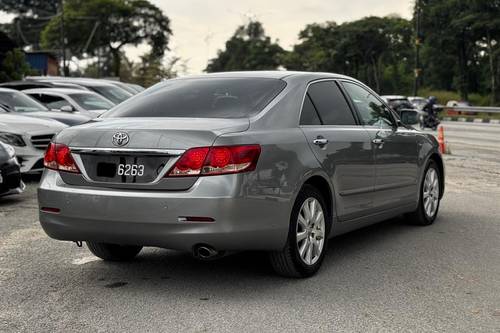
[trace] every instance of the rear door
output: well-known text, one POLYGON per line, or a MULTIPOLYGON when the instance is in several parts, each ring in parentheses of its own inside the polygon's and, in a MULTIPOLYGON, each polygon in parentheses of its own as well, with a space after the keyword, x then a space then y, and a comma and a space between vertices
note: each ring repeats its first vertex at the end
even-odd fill
POLYGON ((376 179, 374 201, 375 208, 379 210, 394 208, 415 201, 417 190, 417 142, 415 130, 409 129, 399 125, 391 112, 378 96, 355 83, 345 81, 343 86, 353 102, 360 118, 371 137, 375 153, 376 171, 376 179))
POLYGON ((313 152, 329 176, 334 186, 336 201, 337 215, 340 221, 359 217, 367 214, 373 206, 373 191, 375 175, 374 166, 374 158, 369 134, 359 123, 349 106, 342 91, 336 82, 331 80, 326 80, 311 83, 307 90, 303 104, 300 121, 300 125, 313 152))

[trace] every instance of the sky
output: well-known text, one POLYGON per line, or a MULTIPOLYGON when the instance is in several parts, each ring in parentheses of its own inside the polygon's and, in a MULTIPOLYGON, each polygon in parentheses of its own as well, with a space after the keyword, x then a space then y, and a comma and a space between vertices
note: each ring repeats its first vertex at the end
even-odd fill
MULTIPOLYGON (((290 49, 297 40, 298 33, 309 23, 332 21, 339 23, 358 19, 368 16, 384 16, 392 14, 396 14, 410 19, 414 0, 409 0, 237 0, 150 0, 157 6, 169 17, 173 34, 169 46, 171 50, 166 56, 178 56, 182 58, 186 66, 187 74, 194 74, 201 73, 206 66, 208 59, 215 57, 218 50, 224 48, 226 40, 230 38, 238 26, 246 23, 250 19, 256 19, 262 22, 267 35, 278 41, 283 48, 290 49)), ((126 53, 129 58, 136 59, 148 50, 147 44, 136 47, 126 47, 126 53)), ((10 21, 13 17, 0 12, 0 22, 10 21)))

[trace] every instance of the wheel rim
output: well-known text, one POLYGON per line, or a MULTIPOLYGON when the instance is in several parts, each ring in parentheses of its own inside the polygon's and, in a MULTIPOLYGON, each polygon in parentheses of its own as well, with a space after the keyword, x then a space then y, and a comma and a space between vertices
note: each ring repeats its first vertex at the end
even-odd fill
POLYGON ((325 220, 323 210, 320 202, 316 199, 311 197, 304 201, 298 215, 296 234, 297 245, 300 257, 303 262, 308 265, 312 265, 318 261, 323 251, 325 234, 325 220))
POLYGON ((439 198, 439 180, 437 171, 433 168, 429 168, 426 174, 424 182, 423 191, 423 200, 424 210, 428 218, 432 218, 435 214, 437 210, 438 206, 439 198))

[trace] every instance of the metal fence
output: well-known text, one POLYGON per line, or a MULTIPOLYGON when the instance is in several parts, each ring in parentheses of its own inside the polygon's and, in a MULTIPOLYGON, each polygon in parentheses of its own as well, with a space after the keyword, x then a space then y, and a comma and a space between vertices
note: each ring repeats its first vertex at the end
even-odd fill
POLYGON ((500 107, 477 107, 461 106, 457 106, 455 107, 444 107, 445 114, 449 116, 468 115, 475 115, 479 113, 484 113, 493 114, 500 113, 500 107))

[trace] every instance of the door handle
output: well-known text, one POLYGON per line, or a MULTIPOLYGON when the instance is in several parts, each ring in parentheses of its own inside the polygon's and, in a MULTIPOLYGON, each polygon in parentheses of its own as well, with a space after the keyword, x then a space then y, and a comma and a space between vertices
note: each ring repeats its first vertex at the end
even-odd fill
POLYGON ((372 143, 378 145, 380 145, 384 143, 384 140, 380 138, 376 138, 372 140, 372 143))
POLYGON ((320 146, 323 146, 327 144, 328 143, 328 139, 319 137, 313 140, 313 144, 320 146))

